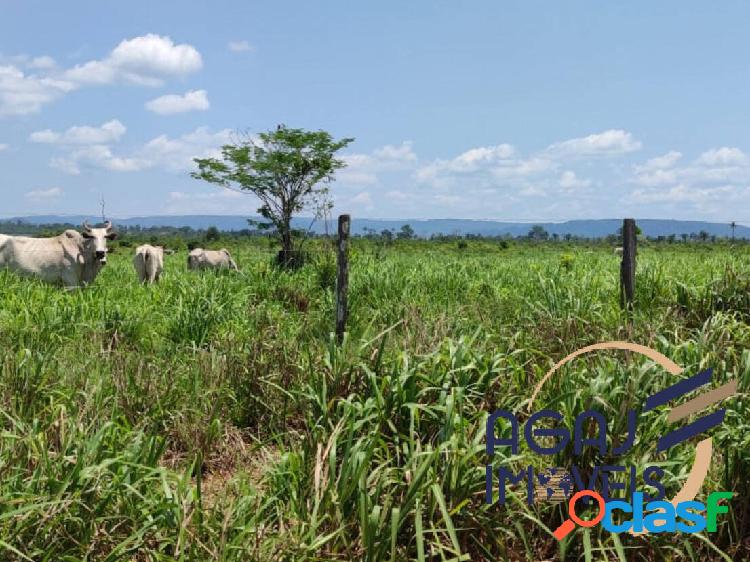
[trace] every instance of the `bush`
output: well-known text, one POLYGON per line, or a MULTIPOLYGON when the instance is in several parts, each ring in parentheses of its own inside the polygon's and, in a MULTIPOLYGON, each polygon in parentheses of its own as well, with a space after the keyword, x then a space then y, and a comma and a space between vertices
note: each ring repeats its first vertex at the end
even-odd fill
POLYGON ((573 268, 575 260, 574 255, 567 253, 560 256, 560 266, 563 270, 567 271, 571 271, 573 268))
POLYGON ((337 275, 337 268, 335 259, 332 253, 326 253, 323 257, 318 259, 315 265, 316 276, 319 287, 325 291, 334 289, 335 287, 337 275))

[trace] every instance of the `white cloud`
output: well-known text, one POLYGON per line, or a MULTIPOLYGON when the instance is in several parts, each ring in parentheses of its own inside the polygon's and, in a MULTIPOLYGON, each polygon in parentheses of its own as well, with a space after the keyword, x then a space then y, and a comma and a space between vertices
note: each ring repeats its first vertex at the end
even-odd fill
POLYGON ((673 167, 682 157, 682 153, 673 150, 661 156, 650 159, 643 165, 637 166, 635 168, 636 170, 645 172, 647 171, 660 170, 673 167))
POLYGON ((558 164, 553 160, 544 156, 531 156, 524 159, 511 144, 503 144, 495 146, 479 147, 468 150, 449 160, 439 159, 417 169, 415 175, 417 182, 441 191, 459 190, 473 193, 480 198, 502 191, 506 192, 513 191, 526 196, 538 192, 539 187, 536 183, 558 169, 558 164))
POLYGON ((70 154, 62 158, 54 158, 51 162, 51 166, 67 173, 75 175, 79 174, 82 166, 102 169, 114 172, 134 172, 150 168, 153 164, 149 159, 137 157, 124 157, 115 155, 109 146, 101 145, 92 145, 73 150, 70 154))
POLYGON ((29 135, 29 141, 36 143, 52 144, 57 142, 61 139, 61 134, 53 131, 49 129, 34 132, 29 135))
POLYGON ((206 127, 200 127, 175 139, 163 134, 154 138, 139 148, 133 150, 128 154, 116 154, 109 144, 118 140, 125 131, 125 127, 115 120, 98 127, 73 127, 62 133, 46 130, 31 134, 34 141, 58 144, 64 151, 64 155, 53 157, 50 162, 50 167, 76 176, 81 173, 82 168, 97 168, 115 172, 133 172, 155 168, 167 171, 183 173, 195 168, 193 158, 210 156, 218 158, 222 146, 232 141, 233 135, 229 129, 213 132, 206 127))
POLYGON ((498 180, 522 180, 528 178, 545 174, 557 170, 558 164, 548 159, 534 156, 526 159, 515 159, 499 162, 498 165, 491 169, 491 176, 498 180))
POLYGON ((149 101, 145 105, 146 109, 158 114, 165 115, 195 111, 204 111, 209 109, 210 105, 206 90, 194 90, 186 92, 184 95, 165 95, 149 101))
POLYGON ((11 65, 0 66, 0 116, 23 115, 39 112, 43 105, 50 103, 76 88, 75 84, 69 81, 34 75, 27 75, 16 67, 11 65))
POLYGON ((199 182, 194 182, 195 191, 171 191, 168 195, 164 212, 171 214, 193 214, 197 213, 236 214, 256 214, 259 204, 257 198, 251 194, 206 186, 205 188, 199 182))
POLYGON ((380 174, 410 169, 417 163, 417 157, 409 140, 397 145, 387 145, 374 150, 369 154, 350 154, 342 156, 342 160, 346 163, 346 167, 338 172, 337 177, 341 183, 355 185, 373 185, 378 183, 380 174))
POLYGON ((29 137, 30 142, 53 144, 76 144, 83 145, 106 144, 119 141, 126 131, 126 127, 119 121, 115 119, 107 122, 98 127, 86 126, 74 126, 61 133, 56 132, 48 129, 32 133, 29 137))
POLYGON ((244 40, 237 41, 230 41, 227 45, 228 49, 233 52, 243 52, 254 51, 254 47, 248 42, 244 40))
POLYGON ((34 58, 28 62, 27 67, 34 69, 53 69, 56 65, 56 61, 52 57, 48 56, 40 56, 34 58))
POLYGON ((55 199, 59 197, 63 194, 63 190, 58 187, 53 187, 48 189, 43 189, 33 190, 26 193, 25 196, 28 199, 35 202, 53 199, 55 199))
POLYGON ((463 202, 463 198, 456 195, 452 195, 438 194, 434 196, 434 200, 441 204, 448 205, 452 206, 463 202))
POLYGON ((370 193, 366 192, 361 192, 349 200, 350 205, 362 208, 369 210, 373 208, 373 203, 370 193))
POLYGON ((578 178, 574 171, 569 170, 565 170, 561 175, 559 179, 559 184, 561 188, 567 189, 571 189, 588 187, 591 183, 591 181, 586 179, 582 179, 578 178))
POLYGON ((649 160, 643 165, 634 165, 635 175, 633 180, 637 185, 654 188, 670 186, 674 189, 679 185, 699 189, 705 186, 730 185, 747 184, 750 180, 750 159, 738 148, 722 147, 705 151, 691 164, 683 166, 675 166, 682 154, 672 151, 664 156, 649 160))
POLYGON ((62 157, 53 157, 50 161, 50 167, 57 170, 70 175, 80 175, 80 170, 76 162, 70 158, 62 157))
POLYGON ((9 147, 9 145, 8 144, 0 143, 0 152, 2 152, 8 149, 9 147))
POLYGON ((402 164, 416 162, 417 158, 414 152, 410 141, 406 141, 397 146, 391 145, 387 145, 373 151, 373 156, 379 163, 388 165, 393 164, 402 164))
POLYGON ((515 148, 509 144, 502 144, 494 146, 479 147, 468 150, 449 160, 438 159, 416 171, 417 179, 421 181, 431 181, 441 176, 472 173, 483 170, 487 171, 494 167, 507 167, 516 153, 515 148))
POLYGON ((727 201, 728 198, 737 199, 741 193, 748 194, 750 188, 738 188, 728 185, 724 185, 716 187, 703 187, 689 186, 681 183, 673 186, 665 190, 636 190, 631 194, 634 201, 642 203, 666 203, 675 204, 686 203, 707 204, 711 202, 718 202, 727 201))
POLYGON ((219 189, 208 193, 193 193, 178 191, 173 191, 169 193, 169 200, 205 200, 228 199, 240 199, 250 195, 236 191, 225 189, 219 189))
POLYGON ((200 127, 191 132, 175 138, 171 138, 166 135, 162 135, 149 141, 139 152, 144 158, 148 158, 155 166, 174 172, 183 172, 195 169, 194 158, 219 157, 223 145, 231 143, 233 139, 233 133, 229 128, 212 133, 208 127, 200 127))
POLYGON ((547 154, 557 157, 569 157, 574 158, 625 154, 639 150, 642 146, 641 142, 637 140, 628 131, 611 129, 597 134, 592 134, 585 137, 575 138, 550 145, 546 150, 547 154))
POLYGON ((471 171, 484 164, 505 160, 512 158, 516 152, 514 146, 507 144, 503 144, 495 146, 474 148, 461 154, 452 161, 452 166, 455 171, 471 171))
POLYGON ((375 185, 378 181, 378 177, 376 173, 356 170, 356 167, 353 166, 340 170, 337 174, 338 181, 345 184, 352 185, 375 185))
POLYGON ((405 201, 411 198, 410 194, 404 192, 400 190, 391 190, 385 193, 385 197, 386 197, 395 201, 405 201))
POLYGON ((723 147, 716 149, 712 149, 702 153, 696 161, 696 164, 706 166, 727 166, 742 165, 748 163, 748 158, 740 149, 731 147, 723 147))
POLYGON ((651 171, 647 169, 645 170, 638 170, 635 177, 635 182, 640 185, 647 186, 655 186, 671 184, 676 182, 680 173, 680 170, 670 169, 658 169, 651 171))
POLYGON ((632 179, 637 188, 632 191, 630 198, 636 204, 647 205, 652 213, 656 211, 671 215, 710 217, 724 220, 742 208, 750 195, 750 161, 742 150, 736 148, 723 147, 706 150, 691 163, 678 167, 679 154, 674 151, 665 156, 649 160, 646 164, 634 167, 635 173, 632 179))
POLYGON ((203 64, 201 55, 193 46, 186 44, 175 44, 169 37, 150 34, 123 41, 102 60, 93 60, 69 69, 58 69, 55 60, 48 56, 31 58, 25 55, 0 58, 0 117, 37 113, 44 106, 85 85, 127 83, 149 86, 162 86, 167 78, 180 78, 200 70, 203 64), (19 66, 25 66, 33 72, 28 74, 20 70, 19 66))
POLYGON ((103 60, 93 60, 68 70, 64 74, 65 78, 78 84, 108 84, 124 82, 148 86, 161 86, 167 77, 182 77, 200 70, 203 64, 201 54, 190 44, 175 44, 170 37, 148 34, 123 41, 103 60))

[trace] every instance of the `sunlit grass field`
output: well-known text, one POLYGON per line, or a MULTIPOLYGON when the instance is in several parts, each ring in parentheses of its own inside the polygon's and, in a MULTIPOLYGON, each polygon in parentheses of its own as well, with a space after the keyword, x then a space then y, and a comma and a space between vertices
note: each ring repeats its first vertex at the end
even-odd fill
MULTIPOLYGON (((750 382, 750 248, 744 245, 670 244, 639 247, 636 307, 630 319, 619 307, 619 260, 609 246, 476 242, 460 249, 455 243, 401 242, 384 248, 356 239, 351 250, 349 334, 341 347, 333 339, 335 260, 322 243, 312 248, 313 259, 299 271, 285 273, 272 266, 268 246, 252 243, 230 246, 241 272, 187 273, 185 251, 168 258, 161 284, 149 288, 137 285, 130 248, 119 247, 93 287, 70 293, 0 271, 0 551, 7 560, 696 560, 748 560, 750 447, 747 389, 750 382), (729 490, 737 494, 717 533, 639 538, 580 528, 559 545, 550 534, 566 514, 562 504, 526 505, 521 492, 505 506, 485 505, 485 419, 497 407, 524 413, 533 387, 554 363, 577 348, 604 340, 626 340, 654 347, 694 374, 700 368, 715 367, 714 386, 736 377, 741 394, 729 401, 726 423, 712 432, 715 456, 704 491, 729 490)), ((534 407, 560 410, 570 428, 577 413, 595 407, 611 420, 610 437, 619 440, 626 434, 623 412, 675 381, 648 360, 607 351, 577 360, 544 387, 534 407)), ((678 490, 693 460, 691 444, 657 456, 653 445, 666 428, 666 412, 656 412, 639 426, 638 441, 628 457, 608 463, 662 466, 669 494, 678 490)), ((500 453, 490 462, 543 468, 551 463, 524 449, 516 456, 500 453)), ((582 461, 567 453, 555 457, 556 467, 582 461)), ((584 463, 609 464, 592 453, 584 456, 584 463)))

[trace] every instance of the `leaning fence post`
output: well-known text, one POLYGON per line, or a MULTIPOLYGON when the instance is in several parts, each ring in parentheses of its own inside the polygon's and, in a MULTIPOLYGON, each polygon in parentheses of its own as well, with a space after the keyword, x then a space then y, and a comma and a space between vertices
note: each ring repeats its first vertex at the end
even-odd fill
POLYGON ((336 300, 336 332, 337 342, 340 344, 343 340, 348 314, 347 303, 348 281, 348 240, 350 232, 350 225, 351 219, 349 214, 339 215, 338 222, 337 267, 336 300))
POLYGON ((635 290, 636 252, 636 225, 634 219, 624 219, 622 231, 622 246, 623 250, 622 255, 620 284, 620 303, 622 308, 627 307, 628 310, 632 310, 635 290))

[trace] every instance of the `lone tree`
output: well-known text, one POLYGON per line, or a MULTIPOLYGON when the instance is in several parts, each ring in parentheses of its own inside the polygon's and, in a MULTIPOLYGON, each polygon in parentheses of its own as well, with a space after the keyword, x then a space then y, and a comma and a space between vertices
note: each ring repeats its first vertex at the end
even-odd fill
POLYGON ((533 225, 531 229, 529 230, 528 234, 528 238, 532 240, 546 240, 549 238, 549 234, 543 226, 539 225, 533 225))
POLYGON ((401 228, 397 235, 398 239, 406 240, 410 240, 416 237, 415 231, 410 224, 404 224, 401 228))
POLYGON ((218 241, 220 238, 220 232, 216 226, 209 226, 205 234, 205 239, 207 242, 218 241))
POLYGON ((294 253, 294 243, 291 222, 294 215, 307 208, 311 208, 325 198, 328 192, 328 185, 334 178, 335 172, 345 166, 345 162, 335 157, 337 152, 352 142, 354 138, 334 139, 327 131, 309 131, 279 125, 275 130, 259 133, 258 137, 246 136, 236 144, 223 145, 221 158, 195 158, 199 170, 190 176, 225 188, 255 195, 261 203, 258 213, 274 227, 279 237, 282 247, 278 261, 285 265, 299 263, 294 253))

